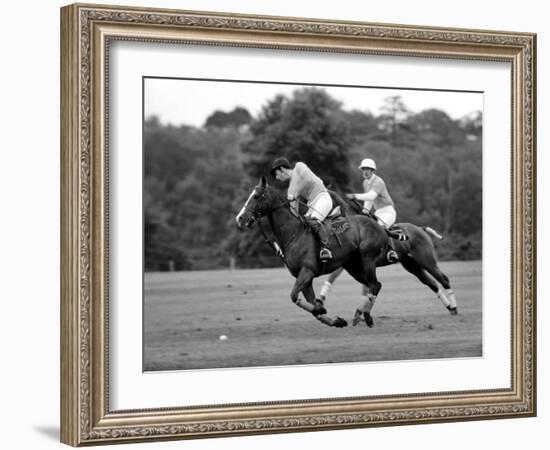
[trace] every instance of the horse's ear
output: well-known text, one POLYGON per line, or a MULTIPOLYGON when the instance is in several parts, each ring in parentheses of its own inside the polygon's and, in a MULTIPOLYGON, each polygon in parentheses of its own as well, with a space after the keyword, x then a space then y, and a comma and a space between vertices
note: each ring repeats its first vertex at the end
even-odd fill
POLYGON ((260 181, 261 186, 263 187, 267 186, 267 180, 265 176, 266 175, 262 175, 260 181))

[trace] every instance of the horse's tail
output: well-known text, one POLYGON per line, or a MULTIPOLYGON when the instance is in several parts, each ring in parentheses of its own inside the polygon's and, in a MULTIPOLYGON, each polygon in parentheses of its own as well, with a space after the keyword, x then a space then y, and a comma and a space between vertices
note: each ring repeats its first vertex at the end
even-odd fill
POLYGON ((443 240, 443 236, 441 235, 436 231, 432 228, 427 226, 422 227, 422 229, 430 235, 440 240, 443 240))

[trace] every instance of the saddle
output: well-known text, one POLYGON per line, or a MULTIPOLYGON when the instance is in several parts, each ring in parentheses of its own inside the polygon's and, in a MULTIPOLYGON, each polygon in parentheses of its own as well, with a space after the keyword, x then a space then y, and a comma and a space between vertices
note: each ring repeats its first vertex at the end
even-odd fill
POLYGON ((341 234, 349 228, 349 224, 340 207, 341 206, 336 206, 329 214, 325 220, 324 223, 327 227, 330 233, 337 235, 341 234))
MULTIPOLYGON (((341 246, 340 238, 339 240, 338 236, 346 231, 350 226, 347 219, 343 213, 340 206, 336 206, 336 207, 332 209, 323 222, 317 222, 321 232, 326 238, 327 245, 331 236, 334 236, 341 246)), ((311 228, 313 227, 314 223, 308 222, 307 219, 304 223, 311 228)))

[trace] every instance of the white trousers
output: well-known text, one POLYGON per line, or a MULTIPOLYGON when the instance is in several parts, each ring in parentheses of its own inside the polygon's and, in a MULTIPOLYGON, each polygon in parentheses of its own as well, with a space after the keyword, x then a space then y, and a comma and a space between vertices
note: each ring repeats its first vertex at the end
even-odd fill
POLYGON ((304 217, 310 217, 319 220, 321 223, 331 211, 333 207, 332 200, 328 192, 321 192, 312 200, 308 204, 309 208, 304 217))
POLYGON ((390 227, 395 223, 396 219, 396 211, 392 205, 389 205, 382 208, 376 210, 374 214, 379 224, 386 228, 390 227))

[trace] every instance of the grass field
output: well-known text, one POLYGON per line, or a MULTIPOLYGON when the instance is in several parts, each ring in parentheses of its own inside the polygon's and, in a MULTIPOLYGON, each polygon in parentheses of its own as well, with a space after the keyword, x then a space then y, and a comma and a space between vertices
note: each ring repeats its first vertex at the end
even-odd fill
MULTIPOLYGON (((204 271, 145 274, 144 307, 144 371, 308 364, 368 361, 471 357, 482 357, 482 277, 480 261, 440 263, 440 267, 449 277, 457 298, 459 315, 451 316, 433 293, 399 265, 379 269, 378 276, 383 286, 373 311, 374 328, 367 328, 364 323, 340 329, 328 327, 292 303, 289 296, 294 279, 284 268, 225 271, 204 271)), ((350 322, 354 311, 360 301, 360 285, 344 272, 335 283, 326 305, 330 316, 341 316, 350 322)), ((326 277, 315 280, 314 286, 317 293, 326 277)))

